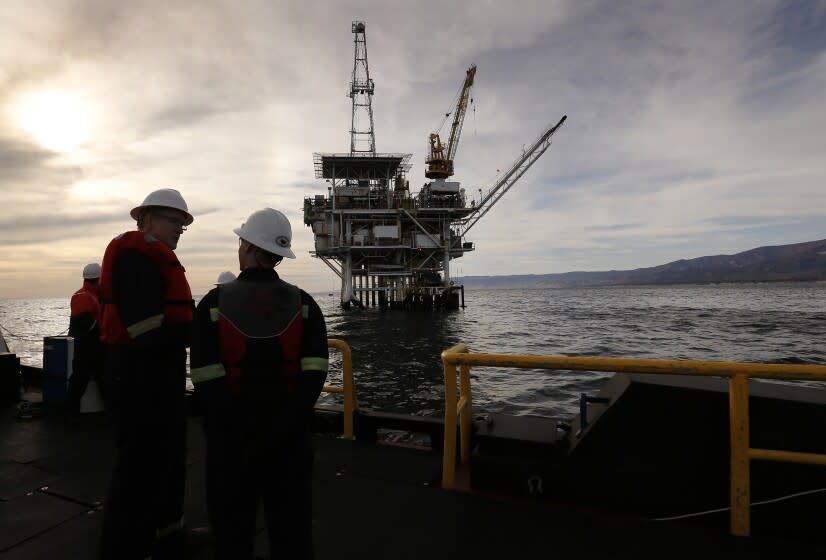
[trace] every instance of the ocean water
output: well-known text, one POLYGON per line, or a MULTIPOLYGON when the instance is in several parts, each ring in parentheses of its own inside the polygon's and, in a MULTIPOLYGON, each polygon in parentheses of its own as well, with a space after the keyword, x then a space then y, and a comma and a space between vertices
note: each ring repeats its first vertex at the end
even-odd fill
MULTIPOLYGON (((329 337, 343 339, 351 346, 359 403, 376 410, 438 416, 444 411, 441 351, 461 341, 477 352, 735 361, 826 364, 826 283, 776 284, 604 287, 516 290, 465 290, 466 309, 455 311, 420 311, 408 312, 370 308, 345 312, 339 308, 337 295, 314 294, 326 317, 329 337)), ((608 374, 491 368, 472 369, 473 405, 476 412, 501 412, 570 418, 577 412, 580 392, 595 393, 608 374)), ((42 337, 60 334, 68 329, 68 298, 31 300, 0 300, 0 326, 10 347, 27 365, 42 365, 42 337)), ((340 355, 332 349, 330 383, 341 382, 340 355)), ((321 399, 336 400, 332 394, 321 399)))

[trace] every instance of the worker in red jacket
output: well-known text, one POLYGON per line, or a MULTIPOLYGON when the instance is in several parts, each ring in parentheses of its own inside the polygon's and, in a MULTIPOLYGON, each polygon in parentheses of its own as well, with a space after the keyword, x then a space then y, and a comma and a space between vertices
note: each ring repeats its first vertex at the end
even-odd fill
POLYGON ((90 379, 94 379, 99 391, 104 395, 104 387, 102 378, 103 368, 103 354, 100 342, 100 311, 98 295, 98 282, 100 275, 100 265, 96 263, 89 263, 82 270, 83 286, 73 294, 70 305, 71 311, 68 335, 74 338, 72 369, 72 374, 69 379, 68 393, 66 405, 69 412, 78 412, 80 408, 80 401, 87 388, 90 379))
POLYGON ((181 235, 193 221, 183 197, 175 189, 160 189, 151 193, 130 214, 137 223, 137 230, 121 234, 110 242, 104 255, 100 280, 101 314, 101 339, 106 345, 105 375, 109 384, 109 401, 115 428, 116 459, 105 504, 102 538, 102 557, 109 559, 183 557, 183 547, 186 429, 186 363, 194 305, 185 270, 174 253, 181 235))
POLYGON ((252 559, 258 503, 263 501, 272 558, 308 559, 313 557, 312 528, 312 445, 310 429, 314 406, 326 379, 328 364, 327 332, 321 309, 309 294, 281 279, 274 269, 285 258, 296 258, 291 249, 291 225, 282 212, 269 208, 253 213, 241 227, 234 230, 240 238, 238 253, 241 272, 236 280, 218 285, 200 301, 196 312, 191 353, 191 377, 204 417, 208 511, 215 539, 216 559, 252 559))

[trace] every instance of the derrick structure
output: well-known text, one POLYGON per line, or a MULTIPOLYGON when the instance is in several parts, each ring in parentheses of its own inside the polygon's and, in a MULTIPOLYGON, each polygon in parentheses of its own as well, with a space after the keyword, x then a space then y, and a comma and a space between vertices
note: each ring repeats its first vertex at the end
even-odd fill
POLYGON ((375 155, 375 141, 374 124, 372 108, 372 98, 374 91, 374 83, 370 76, 367 55, 366 30, 364 22, 357 21, 352 23, 352 32, 354 36, 354 62, 349 95, 352 100, 351 127, 350 132, 351 136, 350 155, 352 156, 359 153, 375 155))
POLYGON ((465 233, 522 175, 550 145, 550 138, 563 121, 549 129, 513 164, 508 173, 488 190, 478 203, 469 200, 459 182, 445 180, 453 174, 453 160, 476 69, 473 64, 468 71, 456 106, 449 144, 443 147, 437 134, 431 134, 426 176, 433 181, 424 184, 418 193, 410 194, 408 176, 411 154, 376 152, 371 102, 375 84, 368 74, 365 22, 353 22, 352 31, 355 35, 355 53, 350 95, 352 102, 350 153, 314 153, 315 176, 328 182, 327 193, 304 198, 304 222, 315 234, 315 250, 310 254, 323 261, 341 280, 340 298, 343 307, 371 305, 408 308, 455 308, 463 305, 463 287, 451 281, 450 262, 475 249, 473 242, 465 241, 465 233))

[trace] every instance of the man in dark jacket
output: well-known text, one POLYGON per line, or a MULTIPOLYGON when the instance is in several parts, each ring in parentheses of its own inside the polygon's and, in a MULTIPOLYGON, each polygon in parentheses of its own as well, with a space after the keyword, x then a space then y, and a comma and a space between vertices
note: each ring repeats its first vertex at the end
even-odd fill
POLYGON ((269 208, 253 213, 235 233, 239 235, 239 277, 210 291, 200 302, 196 311, 191 357, 191 375, 204 415, 208 512, 215 538, 217 559, 252 559, 256 516, 259 501, 263 500, 272 558, 312 559, 312 446, 310 428, 314 405, 323 387, 328 367, 327 333, 323 316, 314 299, 302 290, 281 280, 274 269, 284 257, 296 258, 291 249, 291 227, 287 218, 280 212, 269 208))
POLYGON ((89 263, 82 270, 83 286, 73 294, 70 304, 70 323, 68 335, 74 338, 72 369, 72 374, 70 378, 66 405, 69 412, 79 412, 82 398, 87 388, 90 379, 94 379, 100 393, 104 394, 104 386, 102 378, 103 368, 103 355, 100 343, 100 313, 98 291, 98 282, 100 275, 100 265, 96 263, 89 263))
POLYGON ((194 220, 179 192, 172 189, 160 189, 149 194, 141 205, 132 209, 130 216, 137 221, 138 230, 123 233, 111 241, 104 256, 100 281, 101 313, 101 339, 106 345, 105 374, 109 383, 109 402, 114 422, 117 451, 116 460, 104 509, 102 557, 116 559, 178 557, 183 555, 183 504, 185 483, 186 411, 185 406, 186 356, 194 307, 185 272, 174 252, 181 234, 194 220))

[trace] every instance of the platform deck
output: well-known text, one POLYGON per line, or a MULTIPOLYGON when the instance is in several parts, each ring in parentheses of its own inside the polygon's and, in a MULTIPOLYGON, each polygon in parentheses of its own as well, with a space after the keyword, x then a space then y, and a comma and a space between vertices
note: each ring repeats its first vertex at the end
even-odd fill
MULTIPOLYGON (((370 442, 350 441, 320 436, 316 438, 315 491, 315 527, 316 555, 318 559, 493 558, 605 557, 610 558, 705 558, 712 555, 816 554, 822 558, 825 550, 809 543, 772 539, 735 539, 717 531, 692 525, 656 523, 542 501, 459 491, 444 491, 436 486, 442 457, 436 452, 370 442)), ((102 515, 102 506, 114 457, 113 439, 103 413, 68 416, 57 414, 25 419, 18 418, 15 406, 0 409, 0 557, 10 559, 96 558, 102 515)), ((188 474, 186 504, 187 558, 212 558, 204 491, 203 435, 198 417, 189 422, 188 474)), ((255 546, 259 558, 269 558, 267 538, 262 530, 255 546)))

